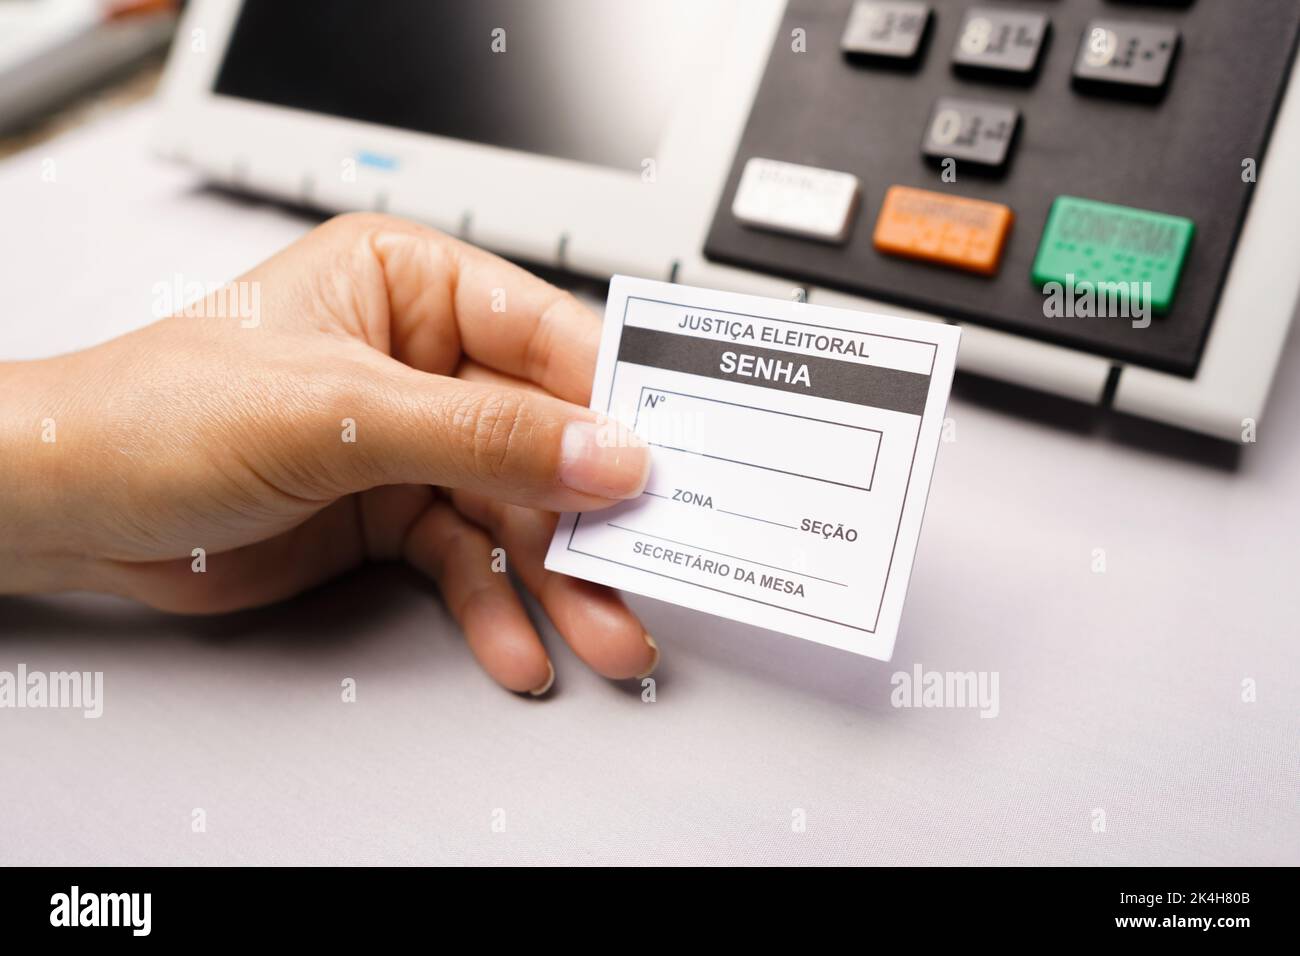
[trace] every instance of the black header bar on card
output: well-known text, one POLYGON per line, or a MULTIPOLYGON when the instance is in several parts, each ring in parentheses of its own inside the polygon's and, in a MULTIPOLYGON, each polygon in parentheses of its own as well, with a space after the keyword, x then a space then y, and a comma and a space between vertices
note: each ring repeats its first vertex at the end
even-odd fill
POLYGON ((624 326, 617 360, 647 366, 917 415, 924 411, 930 380, 928 375, 883 367, 678 334, 632 326, 624 326))

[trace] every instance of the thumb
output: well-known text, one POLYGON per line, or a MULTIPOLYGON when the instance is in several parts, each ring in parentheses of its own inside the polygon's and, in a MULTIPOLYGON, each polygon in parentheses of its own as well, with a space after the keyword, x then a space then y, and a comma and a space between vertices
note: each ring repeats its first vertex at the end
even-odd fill
POLYGON ((650 450, 640 438, 621 425, 589 409, 546 395, 506 385, 481 383, 424 373, 395 362, 348 399, 357 405, 354 441, 339 441, 337 429, 330 428, 325 466, 341 494, 387 484, 429 484, 474 491, 512 503, 554 511, 578 511, 606 507, 617 501, 637 497, 644 490, 650 467, 650 450))

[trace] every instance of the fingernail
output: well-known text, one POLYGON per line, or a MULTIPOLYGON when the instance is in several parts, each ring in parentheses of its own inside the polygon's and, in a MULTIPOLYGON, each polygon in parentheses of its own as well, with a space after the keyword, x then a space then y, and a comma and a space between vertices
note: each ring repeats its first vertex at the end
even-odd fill
POLYGON ((660 653, 658 645, 649 633, 645 633, 644 636, 645 641, 652 651, 653 655, 652 661, 648 668, 642 673, 637 675, 635 679, 639 680, 648 677, 655 671, 660 661, 660 653))
POLYGON ((648 477, 650 462, 649 450, 642 440, 632 432, 612 422, 600 423, 573 420, 566 425, 563 432, 558 476, 561 483, 574 491, 603 498, 624 499, 638 497, 644 488, 648 477))
POLYGON ((541 696, 548 692, 555 680, 555 671, 553 666, 549 660, 547 661, 548 669, 548 676, 545 682, 538 687, 529 691, 529 694, 536 697, 541 696))

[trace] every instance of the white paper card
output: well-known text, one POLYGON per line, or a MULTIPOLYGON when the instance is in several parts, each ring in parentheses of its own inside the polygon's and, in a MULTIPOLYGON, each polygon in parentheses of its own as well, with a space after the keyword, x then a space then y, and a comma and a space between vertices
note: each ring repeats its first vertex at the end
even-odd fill
POLYGON ((955 326, 618 276, 611 282, 591 406, 630 427, 653 448, 653 464, 645 495, 603 511, 562 515, 545 562, 548 569, 884 660, 892 655, 943 425, 961 331, 955 326))

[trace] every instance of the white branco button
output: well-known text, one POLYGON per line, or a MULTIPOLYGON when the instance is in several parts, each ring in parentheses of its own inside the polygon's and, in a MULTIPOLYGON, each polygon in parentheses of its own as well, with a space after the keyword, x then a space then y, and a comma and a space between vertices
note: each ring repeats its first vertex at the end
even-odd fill
POLYGON ((847 173, 755 157, 747 160, 732 206, 732 213, 743 225, 829 242, 843 242, 847 239, 860 194, 859 178, 847 173))

